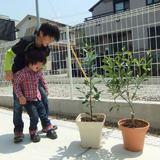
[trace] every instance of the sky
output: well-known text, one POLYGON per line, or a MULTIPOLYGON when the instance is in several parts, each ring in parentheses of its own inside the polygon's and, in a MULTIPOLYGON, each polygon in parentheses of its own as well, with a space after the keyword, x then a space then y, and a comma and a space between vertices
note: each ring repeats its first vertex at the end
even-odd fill
MULTIPOLYGON (((95 5, 99 0, 38 0, 39 10, 39 15, 41 18, 45 18, 50 20, 57 21, 61 23, 73 26, 77 24, 82 23, 84 22, 84 18, 91 17, 92 15, 90 11, 89 13, 89 9, 95 5)), ((4 15, 9 16, 10 19, 12 19, 20 21, 27 15, 31 15, 36 16, 36 0, 5 0, 1 2, 0 9, 0 15, 4 15)))

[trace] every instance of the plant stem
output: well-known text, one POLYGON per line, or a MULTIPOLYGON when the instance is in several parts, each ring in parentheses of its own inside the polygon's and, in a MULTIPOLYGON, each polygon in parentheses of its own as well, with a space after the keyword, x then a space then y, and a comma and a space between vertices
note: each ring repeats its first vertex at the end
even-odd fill
POLYGON ((90 88, 90 108, 91 118, 91 122, 93 120, 92 117, 93 117, 92 112, 92 102, 91 97, 92 99, 91 95, 92 97, 91 92, 91 86, 92 82, 91 77, 91 69, 90 72, 90 83, 89 81, 90 85, 89 84, 90 88))
POLYGON ((135 127, 134 117, 134 113, 133 115, 134 111, 131 116, 132 122, 132 127, 135 127))
POLYGON ((133 127, 135 127, 134 117, 134 113, 132 104, 131 104, 129 100, 129 104, 132 110, 131 114, 132 126, 133 127))
POLYGON ((132 111, 131 117, 132 121, 132 126, 135 127, 134 116, 133 106, 132 105, 130 101, 125 98, 122 94, 121 92, 120 95, 130 106, 132 111))

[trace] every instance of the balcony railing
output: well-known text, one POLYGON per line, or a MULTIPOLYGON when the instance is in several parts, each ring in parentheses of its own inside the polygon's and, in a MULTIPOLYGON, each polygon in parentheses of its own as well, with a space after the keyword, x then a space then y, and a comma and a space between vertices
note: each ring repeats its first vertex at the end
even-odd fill
POLYGON ((115 13, 113 12, 107 12, 109 13, 102 14, 95 16, 85 18, 85 21, 87 21, 99 18, 112 15, 115 13))
POLYGON ((116 14, 130 10, 127 8, 124 9, 118 10, 115 12, 110 12, 103 14, 102 14, 95 16, 85 18, 85 21, 87 21, 99 18, 112 15, 115 14, 116 14))

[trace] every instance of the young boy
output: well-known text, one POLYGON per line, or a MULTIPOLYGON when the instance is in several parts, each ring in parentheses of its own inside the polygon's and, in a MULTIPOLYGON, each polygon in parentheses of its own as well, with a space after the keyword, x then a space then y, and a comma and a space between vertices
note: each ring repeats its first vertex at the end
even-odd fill
POLYGON ((55 131, 54 131, 49 119, 48 119, 45 108, 41 100, 41 95, 39 89, 39 82, 41 83, 47 95, 49 94, 48 89, 48 87, 41 71, 42 65, 46 64, 46 57, 44 52, 36 49, 29 52, 26 56, 26 67, 25 67, 19 71, 14 74, 14 81, 13 85, 14 91, 21 105, 25 105, 24 106, 30 118, 30 128, 29 126, 30 137, 33 142, 39 142, 40 140, 39 134, 37 132, 37 125, 39 117, 40 117, 42 124, 43 128, 47 131, 47 137, 51 138, 52 139, 56 139, 57 135, 55 131))
MULTIPOLYGON (((11 48, 6 52, 5 64, 5 68, 4 69, 6 73, 5 79, 9 82, 13 81, 13 75, 18 71, 25 67, 25 55, 27 55, 31 50, 36 49, 40 50, 45 52, 46 58, 49 56, 50 50, 49 44, 54 40, 58 41, 59 39, 59 30, 57 26, 51 23, 46 22, 48 23, 43 23, 39 29, 37 35, 30 36, 21 38, 20 41, 11 48), (14 62, 12 66, 11 68, 12 61, 12 58, 15 54, 14 62)), ((13 114, 14 132, 15 133, 14 140, 15 142, 19 142, 23 140, 24 135, 23 134, 23 130, 24 124, 22 120, 22 107, 13 90, 14 105, 13 103, 13 114)), ((44 105, 46 110, 47 116, 49 115, 48 99, 46 94, 41 84, 39 82, 39 88, 44 105)), ((57 129, 57 128, 56 124, 55 126, 54 124, 53 129, 57 129)))

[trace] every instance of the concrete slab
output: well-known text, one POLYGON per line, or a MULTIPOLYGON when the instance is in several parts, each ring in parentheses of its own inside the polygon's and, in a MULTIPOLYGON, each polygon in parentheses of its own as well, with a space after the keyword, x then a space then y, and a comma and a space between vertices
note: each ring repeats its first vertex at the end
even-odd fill
POLYGON ((19 143, 15 144, 13 141, 13 133, 12 112, 0 109, 0 160, 26 160, 30 159, 31 160, 117 160, 128 160, 132 159, 141 160, 160 160, 160 138, 155 137, 151 136, 146 136, 145 144, 143 152, 131 152, 124 149, 123 144, 122 136, 120 130, 115 130, 103 128, 103 132, 106 133, 106 136, 102 143, 102 147, 98 149, 92 149, 82 148, 80 142, 80 138, 78 128, 74 122, 70 122, 58 120, 51 119, 52 124, 57 124, 59 128, 57 129, 58 138, 55 140, 48 139, 45 134, 41 132, 41 123, 38 124, 39 132, 41 139, 41 141, 37 143, 31 143, 28 130, 29 126, 29 118, 27 114, 23 114, 23 118, 25 126, 24 131, 25 136, 23 141, 19 143))

